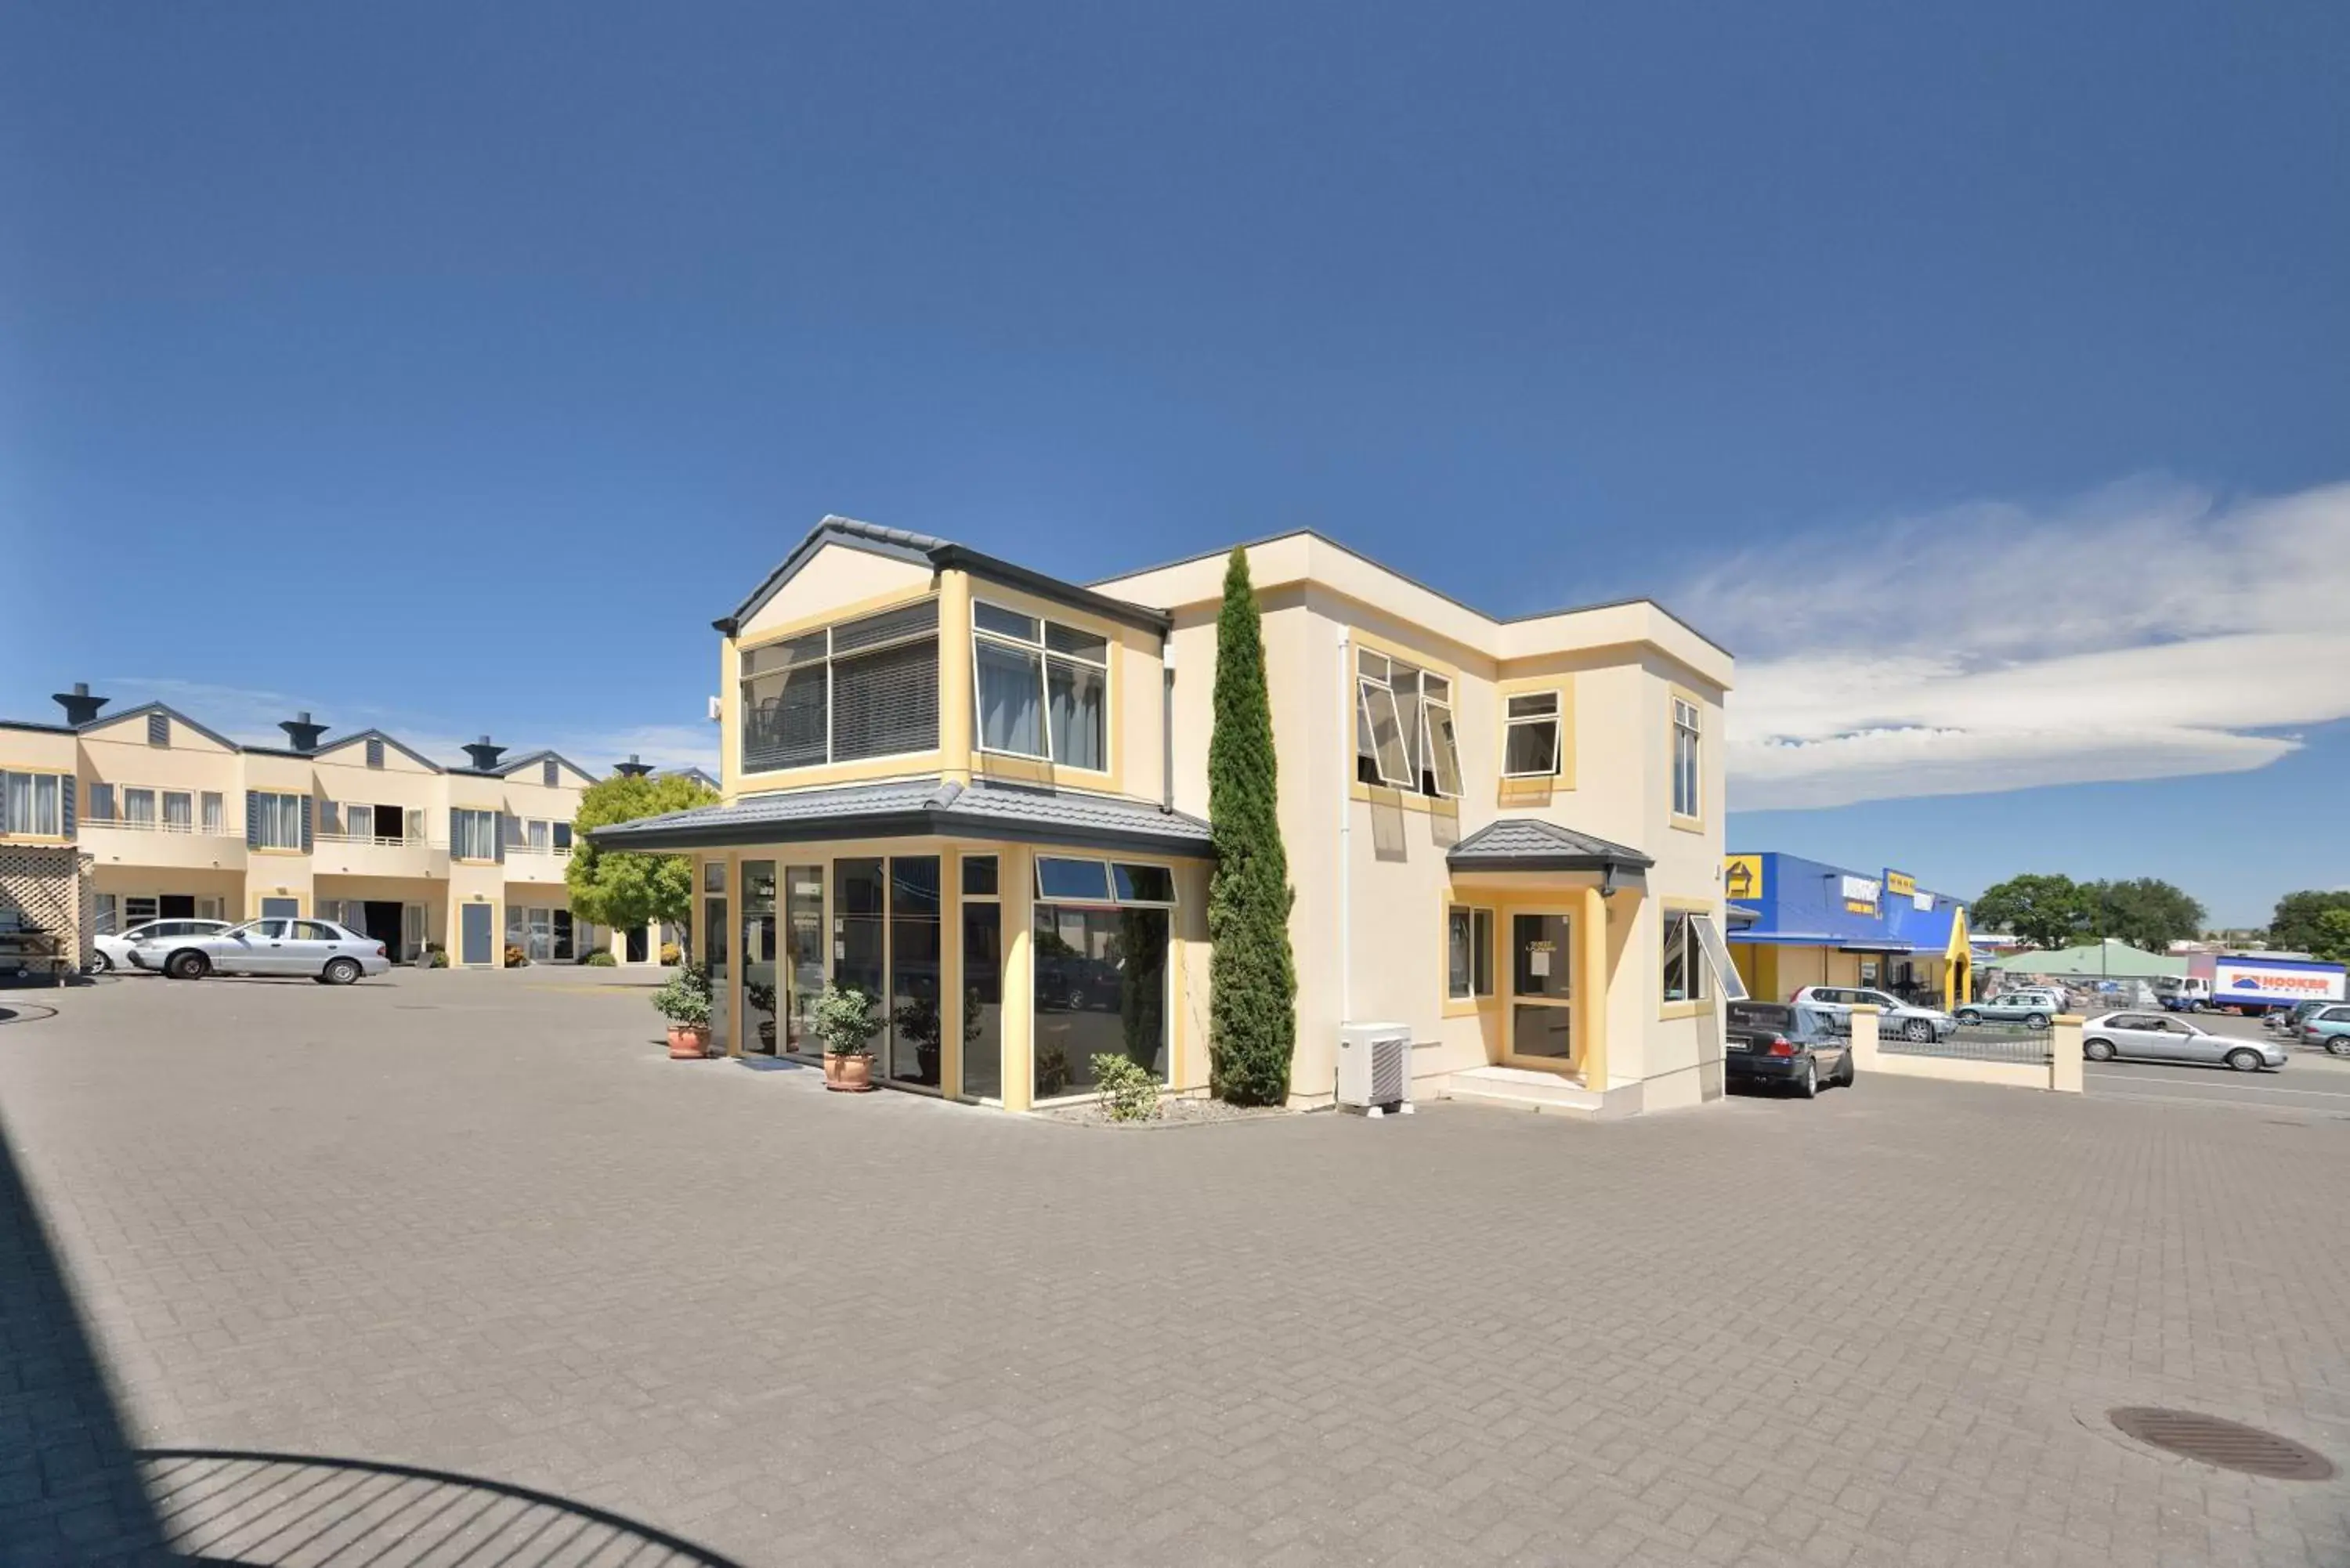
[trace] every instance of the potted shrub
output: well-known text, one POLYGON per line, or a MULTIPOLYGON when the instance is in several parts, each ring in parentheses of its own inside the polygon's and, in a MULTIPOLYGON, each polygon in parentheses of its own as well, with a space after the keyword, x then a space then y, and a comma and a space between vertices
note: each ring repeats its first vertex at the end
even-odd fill
POLYGON ((652 994, 652 1005, 669 1021, 668 1040, 671 1059, 701 1059, 708 1054, 712 995, 706 970, 697 964, 683 964, 652 994))
POLYGON ((882 1020, 873 1012, 875 999, 857 987, 830 985, 815 1001, 809 1028, 824 1044, 826 1088, 844 1092, 863 1092, 870 1088, 871 1056, 868 1044, 881 1027, 882 1020))
POLYGON ((743 987, 746 1007, 762 1014, 756 1025, 762 1051, 771 1055, 775 1053, 778 1030, 775 1014, 776 989, 773 984, 746 980, 743 987))

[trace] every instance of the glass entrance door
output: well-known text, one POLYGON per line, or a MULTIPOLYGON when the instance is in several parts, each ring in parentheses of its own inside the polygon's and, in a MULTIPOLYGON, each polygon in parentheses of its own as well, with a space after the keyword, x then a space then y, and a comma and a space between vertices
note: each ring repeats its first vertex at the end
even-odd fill
POLYGON ((1570 918, 1563 913, 1519 912, 1511 918, 1511 986, 1507 1057, 1514 1064, 1555 1069, 1572 1068, 1575 1062, 1572 1022, 1572 933, 1570 918))
POLYGON ((740 897, 743 931, 741 955, 743 997, 743 1050, 773 1055, 778 1049, 776 871, 775 861, 745 859, 741 866, 740 897))

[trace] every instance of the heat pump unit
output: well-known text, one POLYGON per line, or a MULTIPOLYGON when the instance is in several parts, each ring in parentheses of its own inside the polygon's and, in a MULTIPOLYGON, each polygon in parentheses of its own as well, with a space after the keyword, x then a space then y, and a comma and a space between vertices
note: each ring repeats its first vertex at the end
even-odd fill
POLYGON ((1336 1100, 1339 1106, 1378 1118, 1390 1110, 1410 1115, 1410 1034, 1408 1025, 1397 1023, 1342 1024, 1338 1055, 1336 1100))

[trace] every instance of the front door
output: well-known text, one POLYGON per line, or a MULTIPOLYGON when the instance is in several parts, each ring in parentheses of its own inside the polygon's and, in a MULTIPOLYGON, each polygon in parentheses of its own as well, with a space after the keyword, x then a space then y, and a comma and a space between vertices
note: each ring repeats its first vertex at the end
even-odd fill
POLYGON ((1515 912, 1511 917, 1511 989, 1505 1059, 1512 1064, 1563 1071, 1571 1070, 1577 1064, 1572 1026, 1572 921, 1566 913, 1515 912))
POLYGON ((485 903, 469 903, 461 907, 461 962, 467 965, 489 965, 493 961, 493 908, 485 903))

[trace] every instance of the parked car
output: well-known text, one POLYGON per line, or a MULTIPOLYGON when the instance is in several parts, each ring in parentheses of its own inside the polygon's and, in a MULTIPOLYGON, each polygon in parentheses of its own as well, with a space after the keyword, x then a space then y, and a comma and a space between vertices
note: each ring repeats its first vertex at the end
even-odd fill
POLYGON ((229 929, 229 922, 209 919, 169 919, 146 921, 120 932, 97 935, 93 940, 95 971, 104 972, 134 967, 132 950, 144 942, 163 941, 187 937, 209 936, 229 929))
POLYGON ((2034 991, 1999 993, 1983 1001, 1958 1008, 1956 1017, 1960 1023, 1972 1024, 1987 1022, 2021 1023, 2034 1030, 2045 1030, 2062 1008, 2050 1005, 2045 992, 2034 991))
POLYGON ((2289 1056, 2283 1043, 2214 1033, 2186 1016, 2160 1012, 2118 1012, 2088 1020, 2084 1028, 2084 1055, 2091 1061, 2123 1059, 2226 1065, 2242 1073, 2284 1067, 2289 1056))
POLYGON ((2303 1024, 2313 1016, 2335 1003, 2323 998, 2305 1000, 2296 1003, 2289 1012, 2266 1013, 2262 1019, 2263 1027, 2282 1031, 2288 1038, 2298 1038, 2303 1024))
POLYGON ((1938 1010, 1902 1002, 1886 992, 1873 989, 1818 985, 1802 987, 1791 999, 1791 1005, 1817 1007, 1847 1020, 1854 1005, 1875 1005, 1880 1010, 1879 1036, 1923 1044, 1948 1039, 1957 1030, 1956 1017, 1938 1010))
POLYGON ((2350 1005, 2331 1002, 2302 1023, 2298 1037, 2303 1044, 2321 1046, 2330 1054, 2338 1056, 2350 1056, 2350 1005))
POLYGON ((173 979, 197 979, 212 973, 304 976, 327 984, 349 984, 362 976, 384 973, 390 965, 383 944, 335 923, 317 919, 269 918, 247 922, 211 935, 143 945, 131 950, 140 968, 154 967, 173 979))
POLYGON ((1729 1084, 1793 1088, 1808 1099, 1825 1085, 1852 1085, 1855 1075, 1847 1013, 1842 1016, 1819 1006, 1757 1002, 1729 1002, 1725 1024, 1725 1075, 1729 1084))

